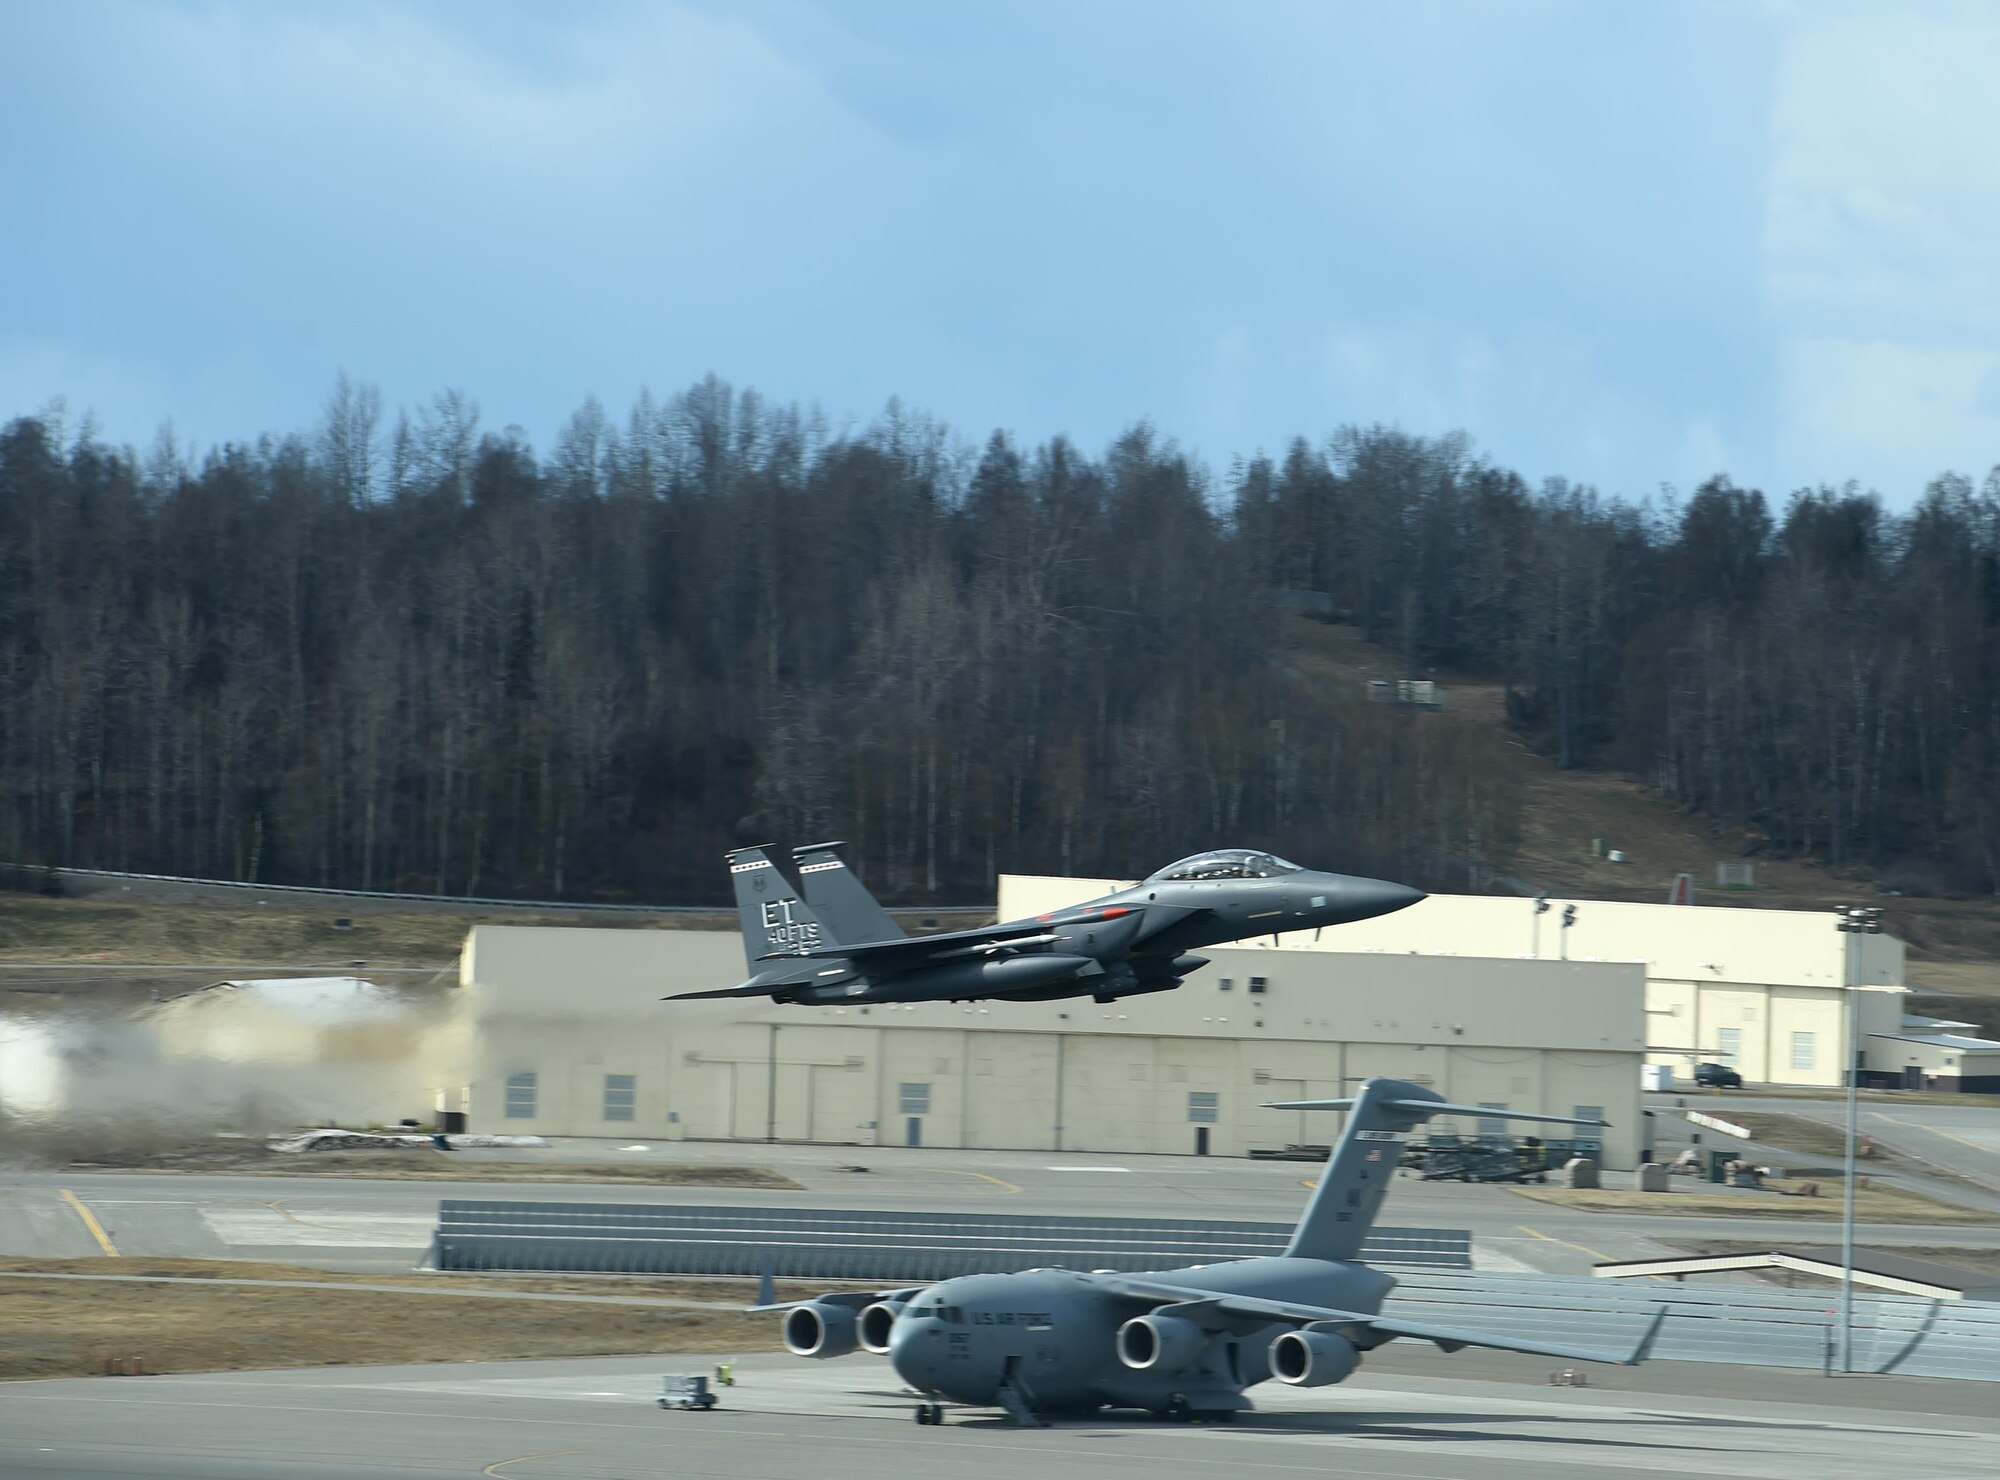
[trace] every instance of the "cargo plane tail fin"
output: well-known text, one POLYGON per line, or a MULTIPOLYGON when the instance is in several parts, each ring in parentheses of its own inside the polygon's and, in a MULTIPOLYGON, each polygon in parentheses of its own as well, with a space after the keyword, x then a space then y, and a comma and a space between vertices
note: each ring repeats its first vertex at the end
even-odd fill
POLYGON ((1373 1224, 1411 1131, 1434 1115, 1448 1114, 1602 1127, 1607 1121, 1450 1104, 1429 1089, 1406 1082, 1377 1077, 1365 1081, 1353 1098, 1265 1103, 1265 1108, 1347 1110, 1352 1112, 1285 1252, 1286 1256, 1324 1260, 1355 1260, 1373 1224))

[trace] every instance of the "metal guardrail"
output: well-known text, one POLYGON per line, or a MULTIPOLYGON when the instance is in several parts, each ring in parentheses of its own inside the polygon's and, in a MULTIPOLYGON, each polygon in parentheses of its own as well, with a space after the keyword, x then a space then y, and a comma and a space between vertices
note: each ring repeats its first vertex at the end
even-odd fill
MULTIPOLYGON (((1838 1357, 1836 1298, 1830 1290, 1790 1290, 1749 1282, 1697 1287, 1676 1283, 1616 1282, 1548 1275, 1519 1276, 1398 1271, 1398 1285, 1385 1302, 1384 1310, 1473 1330, 1499 1330, 1556 1341, 1615 1347, 1626 1345, 1663 1304, 1669 1312, 1652 1355, 1658 1359, 1768 1366, 1832 1372, 1838 1357)), ((1899 1296, 1855 1296, 1854 1368, 1866 1373, 2000 1381, 2000 1303, 1899 1296)))
MULTIPOLYGON (((251 891, 258 893, 373 900, 468 907, 635 914, 728 914, 735 908, 726 902, 704 905, 624 904, 534 900, 299 886, 103 870, 19 864, 0 862, 0 871, 84 879, 124 880, 199 888, 251 891)), ((889 914, 916 917, 992 909, 985 905, 890 907, 889 914)))
MULTIPOLYGON (((1293 1230, 1291 1224, 929 1213, 464 1200, 442 1201, 432 1254, 439 1269, 732 1275, 899 1281, 929 1281, 982 1272, 1005 1272, 1044 1266, 1136 1271, 1281 1253, 1293 1230)), ((1377 1228, 1364 1248, 1365 1259, 1394 1268, 1469 1269, 1471 1237, 1462 1230, 1377 1228)))

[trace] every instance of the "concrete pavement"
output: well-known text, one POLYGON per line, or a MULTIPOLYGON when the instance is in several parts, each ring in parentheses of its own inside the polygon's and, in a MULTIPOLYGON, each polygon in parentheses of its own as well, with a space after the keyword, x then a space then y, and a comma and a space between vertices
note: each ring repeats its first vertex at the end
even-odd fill
MULTIPOLYGON (((767 1165, 799 1182, 801 1191, 636 1184, 480 1183, 472 1154, 452 1164, 468 1173, 462 1182, 373 1180, 321 1174, 291 1177, 145 1173, 19 1172, 0 1174, 0 1255, 75 1258, 104 1252, 82 1215, 87 1211, 120 1254, 244 1259, 376 1272, 410 1267, 428 1246, 440 1198, 811 1207, 1289 1221, 1302 1209, 1318 1165, 1212 1158, 943 1151, 918 1149, 684 1144, 623 1153, 620 1142, 553 1147, 549 1158, 597 1161, 669 1155, 676 1161, 767 1165)), ((1382 1219, 1385 1224, 1470 1229, 1477 1263, 1488 1270, 1584 1273, 1599 1260, 1649 1257, 1682 1238, 1769 1239, 1778 1244, 1825 1239, 1834 1224, 1758 1218, 1631 1217, 1577 1212, 1517 1195, 1500 1186, 1428 1183, 1404 1175, 1394 1183, 1382 1219)), ((2000 1221, 1993 1226, 1869 1225, 1869 1244, 2000 1247, 2000 1221)))
POLYGON ((95 1475, 324 1480, 349 1476, 636 1476, 848 1480, 929 1473, 997 1480, 1030 1472, 1056 1480, 1152 1480, 1160 1474, 1350 1475, 1397 1480, 1625 1480, 1637 1475, 1757 1475, 1767 1480, 1861 1480, 1913 1470, 1943 1480, 1990 1476, 2000 1429, 1986 1384, 1831 1378, 1660 1362, 1638 1369, 1610 1369, 1589 1389, 1549 1387, 1547 1359, 1436 1351, 1401 1343, 1371 1355, 1360 1375, 1339 1387, 1304 1392, 1268 1383, 1252 1392, 1260 1411, 1229 1427, 1172 1427, 1129 1413, 1023 1431, 984 1410, 953 1410, 939 1429, 912 1424, 913 1401, 879 1358, 810 1363, 775 1355, 745 1358, 715 1413, 661 1412, 653 1403, 662 1371, 708 1371, 714 1357, 609 1358, 487 1365, 318 1370, 0 1384, 0 1472, 24 1480, 95 1475))

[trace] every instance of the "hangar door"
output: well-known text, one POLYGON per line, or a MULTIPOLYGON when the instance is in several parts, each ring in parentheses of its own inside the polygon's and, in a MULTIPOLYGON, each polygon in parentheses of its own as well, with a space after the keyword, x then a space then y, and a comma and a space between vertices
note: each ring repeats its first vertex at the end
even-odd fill
POLYGON ((1055 1150, 1057 1049, 1053 1034, 988 1031, 968 1035, 965 1146, 974 1148, 1055 1150))

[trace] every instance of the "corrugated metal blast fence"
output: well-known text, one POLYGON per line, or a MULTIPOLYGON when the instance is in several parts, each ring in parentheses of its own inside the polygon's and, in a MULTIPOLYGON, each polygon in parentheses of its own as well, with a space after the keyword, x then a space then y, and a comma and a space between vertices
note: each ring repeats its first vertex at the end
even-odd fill
MULTIPOLYGON (((1749 1280, 1700 1285, 1663 1280, 1609 1281, 1551 1275, 1454 1274, 1398 1270, 1398 1285, 1383 1306, 1385 1312, 1471 1330, 1503 1330, 1511 1334, 1615 1349, 1626 1345, 1663 1304, 1669 1312, 1653 1354, 1658 1359, 1784 1367, 1831 1373, 1839 1361, 1837 1289, 1791 1290, 1749 1280)), ((2000 1381, 2000 1303, 1858 1293, 1854 1301, 1854 1369, 1864 1373, 2000 1381)))
MULTIPOLYGON (((1292 1224, 937 1213, 464 1200, 442 1200, 432 1254, 439 1269, 734 1275, 834 1279, 932 1281, 970 1273, 1005 1272, 1044 1266, 1084 1269, 1146 1270, 1281 1253, 1293 1230, 1292 1224)), ((1376 1228, 1364 1249, 1364 1258, 1386 1266, 1468 1270, 1470 1238, 1463 1230, 1376 1228)))
MULTIPOLYGON (((451 1200, 442 1202, 433 1254, 440 1269, 759 1275, 903 1283, 1042 1266, 1125 1270, 1154 1269, 1279 1253, 1292 1230, 1287 1224, 826 1210, 451 1200)), ((1669 1312, 1652 1355, 1659 1359, 1834 1371, 1840 1338, 1832 1289, 1792 1290, 1748 1280, 1708 1284, 1470 1272, 1470 1240, 1465 1231, 1377 1228, 1363 1252, 1367 1260, 1388 1267, 1398 1281, 1383 1310, 1432 1323, 1611 1349, 1628 1348, 1662 1304, 1669 1312)), ((1871 1294, 1855 1298, 1854 1366, 1859 1372, 2000 1381, 2000 1303, 1871 1294)))

